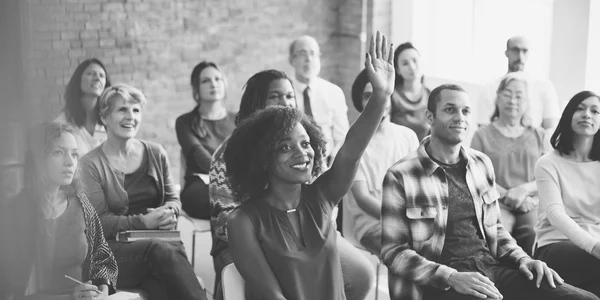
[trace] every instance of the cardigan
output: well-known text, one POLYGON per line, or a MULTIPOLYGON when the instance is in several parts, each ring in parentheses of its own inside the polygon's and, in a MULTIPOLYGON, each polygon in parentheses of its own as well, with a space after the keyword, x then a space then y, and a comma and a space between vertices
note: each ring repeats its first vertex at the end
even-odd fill
MULTIPOLYGON (((86 188, 86 193, 97 212, 100 218, 106 238, 111 240, 116 238, 117 233, 128 230, 142 230, 147 229, 142 221, 142 214, 128 215, 129 200, 124 185, 125 174, 113 168, 110 164, 100 145, 100 146, 91 151, 80 160, 80 172, 86 188)), ((181 204, 169 171, 169 163, 165 149, 159 144, 147 141, 140 140, 145 147, 148 160, 148 175, 154 179, 159 195, 159 206, 165 205, 174 208, 176 215, 180 214, 181 204)))

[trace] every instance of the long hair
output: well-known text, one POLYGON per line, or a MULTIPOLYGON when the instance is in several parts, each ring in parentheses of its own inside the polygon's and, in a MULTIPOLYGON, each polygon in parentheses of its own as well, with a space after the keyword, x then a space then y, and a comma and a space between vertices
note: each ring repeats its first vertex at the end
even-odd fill
MULTIPOLYGON (((406 50, 411 49, 418 51, 411 42, 406 42, 402 44, 401 44, 395 49, 394 54, 394 67, 396 71, 395 76, 395 88, 398 88, 402 86, 404 82, 404 78, 396 72, 399 70, 398 59, 401 53, 406 50)), ((425 78, 424 74, 421 78, 421 83, 423 83, 425 78)))
MULTIPOLYGON (((496 95, 495 108, 494 112, 490 120, 492 122, 496 120, 499 116, 500 112, 497 104, 501 93, 502 93, 511 82, 515 81, 522 82, 525 86, 525 95, 524 95, 526 99, 523 101, 529 101, 530 98, 528 81, 523 72, 510 72, 503 77, 496 91, 496 95)), ((523 122, 524 113, 521 119, 521 125, 524 125, 523 122)))
POLYGON ((312 173, 313 177, 317 176, 323 168, 323 159, 325 152, 326 141, 320 128, 313 120, 297 109, 283 106, 271 106, 257 112, 249 117, 236 128, 228 141, 224 154, 224 160, 226 165, 228 178, 231 184, 232 189, 237 198, 243 201, 261 196, 269 181, 268 169, 271 159, 275 155, 277 141, 284 137, 299 123, 303 126, 309 137, 311 146, 315 153, 312 173))
POLYGON ((241 98, 239 110, 236 116, 236 125, 239 125, 245 119, 257 111, 265 108, 270 83, 275 80, 284 79, 289 80, 293 87, 292 82, 284 72, 272 69, 271 69, 258 72, 248 79, 244 87, 244 91, 241 98))
MULTIPOLYGON (((552 136, 550 141, 554 149, 558 150, 561 155, 568 155, 574 150, 573 141, 574 132, 571 125, 573 116, 581 102, 588 98, 593 97, 600 99, 600 96, 590 91, 581 91, 573 96, 565 107, 559 122, 552 136)), ((589 156, 590 159, 596 161, 600 161, 600 130, 594 136, 592 147, 589 156)))
MULTIPOLYGON (((52 207, 50 201, 53 195, 48 192, 48 179, 45 174, 44 165, 44 161, 50 153, 53 142, 65 133, 73 134, 72 128, 67 124, 55 122, 49 122, 32 127, 29 132, 27 143, 28 144, 25 157, 24 180, 24 190, 29 201, 33 201, 32 206, 37 208, 37 213, 41 214, 45 211, 52 211, 52 207)), ((67 186, 62 186, 59 188, 69 196, 83 196, 84 190, 77 167, 71 184, 67 186)))
POLYGON ((203 70, 209 67, 212 67, 219 71, 223 77, 225 92, 224 96, 226 99, 227 91, 227 82, 223 74, 218 67, 215 62, 206 61, 202 61, 195 66, 190 76, 190 83, 192 90, 192 94, 193 98, 199 107, 201 101, 200 96, 200 75, 203 70))
MULTIPOLYGON (((65 101, 65 106, 63 110, 65 114, 66 121, 74 124, 79 127, 84 126, 85 122, 86 116, 81 100, 83 96, 83 92, 81 89, 81 80, 84 72, 87 67, 93 64, 99 65, 104 71, 106 75, 105 80, 106 78, 105 88, 111 87, 111 83, 106 69, 103 63, 98 59, 92 58, 84 61, 78 65, 70 79, 65 89, 65 93, 64 97, 65 101)), ((98 115, 98 109, 96 108, 94 113, 98 115)), ((98 120, 98 124, 101 124, 99 117, 98 120)))

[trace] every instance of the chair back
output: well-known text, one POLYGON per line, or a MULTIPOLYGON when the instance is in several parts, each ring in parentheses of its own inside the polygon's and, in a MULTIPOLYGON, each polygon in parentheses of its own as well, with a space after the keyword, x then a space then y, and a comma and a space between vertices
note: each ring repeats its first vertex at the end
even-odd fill
POLYGON ((221 285, 223 292, 223 300, 245 300, 245 282, 241 275, 238 271, 235 265, 233 263, 224 267, 222 274, 221 281, 221 285))

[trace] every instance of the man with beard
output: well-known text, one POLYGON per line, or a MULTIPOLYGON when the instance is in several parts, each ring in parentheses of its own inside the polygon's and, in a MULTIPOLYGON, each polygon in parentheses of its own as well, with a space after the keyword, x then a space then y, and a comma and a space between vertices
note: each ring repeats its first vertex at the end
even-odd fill
MULTIPOLYGON (((547 130, 553 130, 558 123, 562 109, 554 86, 549 80, 538 78, 530 74, 526 73, 526 67, 529 57, 529 42, 524 36, 514 36, 507 40, 505 54, 508 60, 508 73, 513 72, 525 72, 528 82, 529 109, 527 114, 524 119, 524 125, 537 127, 541 127, 547 130)), ((497 91, 501 78, 498 78, 485 86, 477 100, 476 115, 477 124, 481 126, 489 124, 495 109, 497 91)))

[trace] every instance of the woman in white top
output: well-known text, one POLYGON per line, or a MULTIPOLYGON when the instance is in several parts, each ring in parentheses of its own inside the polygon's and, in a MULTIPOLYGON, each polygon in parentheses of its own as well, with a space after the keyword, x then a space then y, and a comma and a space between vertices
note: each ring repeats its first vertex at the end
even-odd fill
POLYGON ((82 156, 99 145, 107 139, 106 132, 101 122, 98 111, 98 100, 103 91, 111 85, 105 66, 101 61, 95 58, 91 58, 84 61, 78 65, 68 83, 65 90, 65 106, 62 113, 55 121, 68 123, 73 129, 73 133, 77 142, 79 155, 82 156))
POLYGON ((600 136, 599 132, 600 120, 600 97, 589 91, 582 91, 574 96, 567 105, 552 137, 551 142, 555 150, 543 156, 536 165, 535 173, 539 196, 539 212, 536 226, 537 244, 536 256, 555 270, 570 284, 600 295, 600 136))

